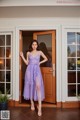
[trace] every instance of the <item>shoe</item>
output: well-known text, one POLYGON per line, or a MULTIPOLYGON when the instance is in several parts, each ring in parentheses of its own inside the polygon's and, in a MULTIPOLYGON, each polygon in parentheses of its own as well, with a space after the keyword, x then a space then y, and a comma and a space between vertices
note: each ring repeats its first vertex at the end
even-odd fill
POLYGON ((38 116, 42 116, 42 114, 41 107, 37 106, 38 110, 38 116))
POLYGON ((34 105, 31 105, 31 110, 34 111, 35 109, 34 105))

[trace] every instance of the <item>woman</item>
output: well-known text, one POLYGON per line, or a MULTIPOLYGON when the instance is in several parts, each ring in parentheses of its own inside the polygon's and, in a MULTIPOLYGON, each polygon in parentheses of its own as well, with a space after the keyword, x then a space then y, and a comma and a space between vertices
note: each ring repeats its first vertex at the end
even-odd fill
POLYGON ((23 93, 24 99, 29 100, 30 98, 31 102, 31 110, 35 110, 34 103, 34 101, 38 101, 38 116, 41 116, 42 114, 41 107, 42 101, 45 97, 44 92, 44 88, 42 76, 40 69, 40 64, 41 64, 47 61, 47 57, 45 56, 43 52, 38 50, 38 42, 37 40, 33 40, 31 43, 30 47, 30 51, 28 52, 27 53, 27 59, 25 59, 23 54, 24 53, 20 52, 21 59, 22 58, 26 65, 28 65, 25 73, 25 78, 24 87, 24 91, 23 93), (40 62, 40 56, 44 57, 43 58, 42 62, 41 60, 40 62))

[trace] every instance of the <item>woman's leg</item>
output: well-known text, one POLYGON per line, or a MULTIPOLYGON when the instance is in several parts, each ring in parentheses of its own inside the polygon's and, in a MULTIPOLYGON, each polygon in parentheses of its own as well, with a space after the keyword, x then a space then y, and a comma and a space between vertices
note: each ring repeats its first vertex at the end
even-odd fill
POLYGON ((38 110, 38 116, 41 116, 42 114, 42 109, 41 111, 42 104, 41 100, 38 100, 38 105, 39 103, 38 110))
POLYGON ((39 80, 37 77, 36 82, 36 86, 38 98, 38 105, 39 103, 38 108, 38 116, 41 116, 42 114, 41 108, 42 106, 41 96, 41 92, 39 80))
POLYGON ((34 102, 35 101, 31 100, 31 110, 35 110, 34 102))

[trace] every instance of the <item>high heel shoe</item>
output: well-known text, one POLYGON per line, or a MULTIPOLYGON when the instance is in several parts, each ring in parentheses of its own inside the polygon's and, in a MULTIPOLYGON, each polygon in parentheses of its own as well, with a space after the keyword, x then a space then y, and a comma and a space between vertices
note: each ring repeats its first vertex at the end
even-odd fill
POLYGON ((34 111, 35 109, 34 105, 31 105, 31 110, 34 111))
POLYGON ((38 110, 38 116, 42 116, 42 114, 41 107, 37 106, 38 110))

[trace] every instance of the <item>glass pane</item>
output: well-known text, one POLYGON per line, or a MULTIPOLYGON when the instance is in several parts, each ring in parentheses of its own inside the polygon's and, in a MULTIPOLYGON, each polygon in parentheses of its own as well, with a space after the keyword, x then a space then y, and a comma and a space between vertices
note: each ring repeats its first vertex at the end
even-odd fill
POLYGON ((67 44, 70 44, 75 45, 76 44, 75 37, 75 32, 68 32, 67 35, 67 44))
POLYGON ((77 70, 80 70, 80 58, 77 58, 77 70))
POLYGON ((80 57, 80 45, 77 45, 77 57, 80 57))
MULTIPOLYGON (((41 63, 41 67, 51 67, 52 65, 52 35, 50 34, 47 34, 43 35, 38 35, 38 39, 37 37, 39 44, 40 50, 45 54, 48 59, 48 61, 42 64, 41 63)), ((42 61, 42 56, 41 59, 42 61)))
POLYGON ((5 35, 0 35, 0 46, 5 46, 5 35))
POLYGON ((6 91, 9 95, 10 93, 10 83, 6 83, 6 91))
POLYGON ((80 33, 77 33, 77 44, 80 44, 80 33))
POLYGON ((10 76, 11 72, 10 71, 6 71, 6 82, 10 82, 10 76))
POLYGON ((0 47, 0 57, 5 57, 5 48, 4 47, 0 47))
POLYGON ((10 58, 11 56, 11 49, 12 48, 8 47, 6 49, 6 57, 10 58))
POLYGON ((68 45, 67 51, 68 53, 68 57, 75 57, 76 55, 76 46, 74 45, 68 45))
POLYGON ((5 69, 5 59, 0 59, 0 69, 5 69))
POLYGON ((4 82, 5 80, 5 71, 0 71, 0 82, 4 82))
POLYGON ((0 83, 0 90, 2 93, 3 95, 5 92, 5 83, 0 83))
POLYGON ((76 85, 68 85, 68 94, 69 98, 71 96, 76 96, 76 85))
POLYGON ((74 71, 72 72, 68 72, 68 83, 76 83, 76 72, 74 71))
POLYGON ((74 58, 68 58, 68 70, 76 70, 76 59, 74 58))
POLYGON ((11 45, 11 35, 6 35, 6 45, 11 45))
POLYGON ((78 94, 80 97, 80 85, 78 85, 77 89, 78 87, 78 94))
POLYGON ((11 69, 11 60, 10 59, 6 59, 6 69, 9 70, 11 69))
POLYGON ((80 71, 77 71, 77 82, 80 83, 80 71))

